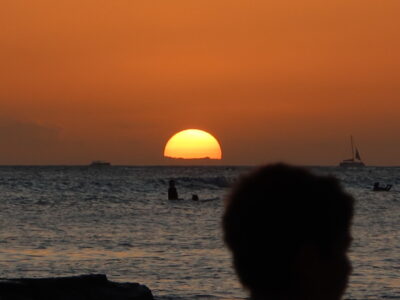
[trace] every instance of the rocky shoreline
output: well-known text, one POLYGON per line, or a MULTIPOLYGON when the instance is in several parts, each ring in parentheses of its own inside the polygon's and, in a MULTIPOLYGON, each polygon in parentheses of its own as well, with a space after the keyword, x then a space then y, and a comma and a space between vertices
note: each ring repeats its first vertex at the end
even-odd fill
POLYGON ((102 274, 92 274, 88 275, 84 275, 68 277, 44 278, 28 278, 0 279, 0 300, 154 300, 151 290, 147 286, 136 283, 120 283, 109 281, 106 275, 102 274))

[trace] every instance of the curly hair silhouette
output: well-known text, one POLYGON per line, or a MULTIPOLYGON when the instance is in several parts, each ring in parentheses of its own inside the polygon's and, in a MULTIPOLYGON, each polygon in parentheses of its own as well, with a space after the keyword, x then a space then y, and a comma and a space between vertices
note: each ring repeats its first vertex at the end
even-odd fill
POLYGON ((337 180, 332 177, 315 175, 303 168, 280 164, 275 164, 261 167, 241 179, 226 200, 226 208, 223 218, 224 239, 233 254, 233 263, 239 278, 244 287, 248 289, 253 299, 306 299, 335 300, 340 299, 346 287, 351 268, 347 253, 351 240, 350 227, 353 214, 353 198, 342 190, 337 180))

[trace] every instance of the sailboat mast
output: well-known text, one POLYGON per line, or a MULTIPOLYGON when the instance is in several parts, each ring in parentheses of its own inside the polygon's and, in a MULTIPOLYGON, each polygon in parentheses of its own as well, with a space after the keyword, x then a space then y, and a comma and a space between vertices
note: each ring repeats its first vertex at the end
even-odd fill
POLYGON ((351 134, 351 143, 352 157, 353 161, 355 157, 354 152, 354 148, 353 137, 351 134))

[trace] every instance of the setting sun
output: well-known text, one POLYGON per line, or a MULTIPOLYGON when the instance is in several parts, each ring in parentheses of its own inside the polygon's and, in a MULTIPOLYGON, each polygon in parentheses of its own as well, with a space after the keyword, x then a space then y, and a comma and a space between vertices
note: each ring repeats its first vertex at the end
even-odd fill
POLYGON ((220 145, 216 138, 210 134, 202 130, 194 129, 188 129, 179 132, 172 136, 168 141, 165 147, 164 156, 170 158, 195 159, 201 159, 205 158, 214 159, 221 159, 222 153, 220 145))

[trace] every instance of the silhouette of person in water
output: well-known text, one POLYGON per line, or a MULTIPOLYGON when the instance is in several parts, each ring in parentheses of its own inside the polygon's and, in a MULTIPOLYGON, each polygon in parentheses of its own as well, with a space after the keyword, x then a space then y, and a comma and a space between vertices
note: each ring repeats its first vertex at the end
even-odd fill
POLYGON ((347 252, 351 242, 350 226, 353 214, 353 198, 342 190, 337 180, 332 177, 314 175, 302 168, 289 166, 284 164, 275 164, 262 167, 241 179, 233 189, 226 202, 226 208, 223 218, 224 239, 233 254, 233 263, 240 280, 244 287, 249 290, 252 300, 272 299, 277 300, 339 300, 344 293, 351 270, 351 265, 347 256, 347 252))
POLYGON ((380 186, 380 183, 379 182, 375 182, 373 187, 373 191, 390 191, 390 190, 392 186, 391 184, 387 184, 384 188, 384 186, 380 186))
POLYGON ((383 188, 381 187, 379 182, 375 182, 373 188, 374 191, 379 191, 383 188))
POLYGON ((178 199, 178 195, 177 190, 175 186, 175 182, 174 180, 170 180, 169 182, 168 197, 169 200, 176 200, 178 199))

